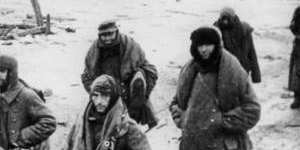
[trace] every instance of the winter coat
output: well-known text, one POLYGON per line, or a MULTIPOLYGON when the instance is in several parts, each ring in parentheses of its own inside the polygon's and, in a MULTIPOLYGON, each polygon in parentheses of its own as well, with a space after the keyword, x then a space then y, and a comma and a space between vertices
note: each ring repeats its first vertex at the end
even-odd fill
MULTIPOLYGON (((120 58, 121 62, 120 67, 120 75, 121 79, 115 79, 121 82, 122 99, 124 100, 130 111, 130 115, 132 116, 131 112, 136 113, 142 114, 146 115, 136 120, 138 123, 153 122, 155 119, 151 104, 148 99, 150 94, 156 83, 157 78, 157 72, 156 67, 148 62, 145 56, 144 52, 141 48, 140 45, 131 38, 123 34, 119 34, 120 44, 120 58), (146 82, 146 100, 143 106, 140 107, 140 109, 131 109, 130 104, 130 83, 135 74, 139 71, 143 72, 146 82)), ((102 46, 103 47, 102 43, 97 40, 92 44, 89 50, 85 59, 85 68, 83 73, 81 77, 85 89, 89 92, 91 84, 95 78, 101 75, 96 73, 98 61, 101 51, 102 46)))
POLYGON ((290 58, 289 73, 288 88, 290 91, 294 91, 295 93, 299 95, 300 93, 300 37, 299 39, 300 31, 300 7, 299 7, 295 10, 293 18, 291 22, 290 29, 293 34, 294 34, 295 38, 293 43, 293 47, 292 52, 290 58))
MULTIPOLYGON (((261 82, 261 75, 259 65, 257 58, 256 52, 253 41, 252 36, 253 29, 249 24, 245 22, 240 22, 238 18, 237 21, 234 26, 233 29, 222 29, 220 26, 219 20, 213 24, 216 26, 221 30, 223 42, 224 42, 224 47, 237 58, 243 67, 249 74, 250 71, 252 80, 252 82, 257 83, 261 82)), ((238 16, 233 16, 236 17, 238 16)))
MULTIPOLYGON (((126 107, 124 105, 120 98, 117 102, 108 113, 105 118, 104 124, 100 125, 102 127, 100 140, 98 143, 99 148, 102 144, 108 143, 109 147, 114 147, 114 150, 151 150, 151 149, 145 134, 144 134, 138 129, 137 124, 133 120, 129 118, 126 107)), ((91 110, 93 104, 90 102, 87 107, 84 114, 79 117, 73 126, 67 140, 67 145, 62 149, 67 150, 92 150, 91 144, 93 145, 91 138, 93 138, 94 134, 90 128, 90 122, 88 114, 91 110)), ((99 150, 104 150, 106 149, 100 148, 99 150)))
POLYGON ((255 94, 248 79, 248 75, 235 57, 225 50, 222 51, 217 80, 216 94, 208 88, 207 82, 203 78, 201 73, 196 72, 196 63, 192 60, 185 65, 181 71, 179 78, 177 91, 171 106, 178 106, 183 112, 179 118, 172 118, 175 119, 180 119, 180 125, 178 125, 182 130, 182 140, 180 144, 180 150, 250 150, 252 146, 247 131, 253 127, 258 122, 260 115, 260 106, 256 101, 257 99, 255 94))
POLYGON ((55 118, 50 110, 46 107, 44 103, 38 96, 34 91, 24 86, 22 83, 18 82, 15 86, 11 88, 6 92, 2 93, 0 97, 1 113, 1 126, 0 137, 5 137, 0 139, 0 145, 7 149, 11 149, 9 145, 13 145, 14 142, 21 148, 15 148, 15 150, 23 149, 38 150, 49 150, 48 137, 55 131, 56 127, 56 123, 55 118))

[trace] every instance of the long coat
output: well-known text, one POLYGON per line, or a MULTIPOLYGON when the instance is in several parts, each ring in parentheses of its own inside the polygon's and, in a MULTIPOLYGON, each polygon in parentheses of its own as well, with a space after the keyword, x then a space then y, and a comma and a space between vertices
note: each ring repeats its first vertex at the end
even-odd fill
MULTIPOLYGON (((102 126, 101 135, 99 143, 97 143, 100 148, 106 142, 111 143, 107 145, 109 145, 116 148, 112 150, 151 150, 151 148, 145 134, 142 133, 138 128, 135 122, 129 118, 126 108, 120 98, 117 102, 108 113, 105 118, 104 124, 99 126, 102 126)), ((73 126, 68 137, 66 145, 63 149, 66 150, 93 150, 91 146, 95 144, 91 139, 94 134, 90 128, 89 124, 88 115, 91 108, 93 104, 90 102, 87 107, 84 114, 80 115, 79 117, 73 126)), ((96 150, 105 150, 103 147, 96 150)))
POLYGON ((0 134, 0 146, 1 146, 7 149, 12 149, 7 145, 15 143, 21 147, 15 150, 23 149, 38 150, 49 150, 48 137, 55 131, 56 127, 56 123, 55 118, 52 113, 45 105, 43 101, 39 98, 35 92, 28 88, 21 83, 19 81, 16 85, 0 96, 0 113, 1 117, 0 121, 1 125, 0 134))
POLYGON ((182 136, 182 140, 180 144, 180 150, 250 150, 252 145, 247 132, 250 129, 258 122, 260 115, 260 106, 256 101, 257 99, 255 94, 248 79, 248 75, 242 67, 236 58, 225 50, 222 50, 222 54, 217 79, 217 92, 216 94, 208 88, 205 81, 200 73, 196 72, 196 63, 192 60, 185 65, 180 74, 179 78, 177 91, 171 106, 176 105, 183 110, 181 121, 181 127, 183 131, 182 136))
POLYGON ((289 76, 288 89, 295 92, 295 94, 299 95, 300 93, 300 37, 299 39, 300 31, 300 7, 296 7, 298 8, 295 10, 293 18, 291 22, 290 28, 291 32, 295 35, 292 52, 290 58, 289 72, 289 76))
MULTIPOLYGON (((145 56, 145 54, 140 45, 131 38, 123 34, 119 34, 120 46, 120 58, 121 62, 120 67, 120 73, 121 79, 117 79, 122 83, 120 83, 122 90, 122 98, 126 103, 131 112, 133 112, 130 106, 130 93, 129 95, 130 87, 130 83, 136 72, 141 71, 144 75, 146 82, 146 102, 141 106, 139 110, 134 110, 140 113, 147 115, 135 121, 139 122, 143 122, 142 123, 154 121, 155 118, 153 112, 151 103, 148 99, 150 94, 156 83, 157 77, 157 71, 155 66, 149 63, 145 56)), ((91 84, 95 78, 101 75, 96 73, 98 61, 101 51, 102 43, 97 40, 92 44, 86 56, 85 61, 85 68, 83 73, 81 77, 85 89, 89 92, 91 84)))
POLYGON ((253 29, 248 23, 244 22, 238 22, 234 28, 235 29, 228 30, 230 29, 222 29, 219 27, 219 23, 218 21, 214 23, 214 25, 221 29, 223 42, 224 42, 224 47, 235 56, 236 56, 241 64, 247 72, 251 74, 252 81, 256 83, 261 82, 261 74, 255 48, 253 41, 252 35, 253 29))

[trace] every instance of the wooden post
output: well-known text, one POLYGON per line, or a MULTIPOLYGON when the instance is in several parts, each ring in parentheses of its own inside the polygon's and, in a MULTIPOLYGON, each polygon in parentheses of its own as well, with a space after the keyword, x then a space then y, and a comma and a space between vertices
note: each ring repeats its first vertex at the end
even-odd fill
POLYGON ((47 35, 51 33, 51 27, 50 20, 50 16, 51 15, 47 14, 46 19, 46 29, 45 34, 47 35))
POLYGON ((35 15, 37 24, 39 26, 43 26, 43 19, 39 3, 38 4, 38 0, 31 0, 32 5, 34 10, 35 15))

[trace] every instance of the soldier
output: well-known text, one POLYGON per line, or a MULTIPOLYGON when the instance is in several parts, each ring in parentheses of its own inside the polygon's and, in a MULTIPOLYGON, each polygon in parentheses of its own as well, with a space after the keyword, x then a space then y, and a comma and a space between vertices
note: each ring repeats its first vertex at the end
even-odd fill
POLYGON ((259 65, 256 54, 256 52, 253 41, 252 36, 253 29, 248 23, 240 21, 239 17, 236 14, 232 8, 226 7, 221 10, 221 11, 219 19, 213 24, 218 27, 221 30, 223 42, 224 42, 224 47, 232 54, 237 57, 237 58, 246 71, 246 72, 251 73, 252 80, 255 84, 261 82, 261 77, 259 65))
POLYGON ((258 122, 260 115, 260 105, 256 102, 257 98, 252 88, 251 83, 248 79, 248 75, 236 58, 222 47, 220 35, 216 29, 212 27, 201 27, 192 32, 191 37, 192 42, 190 52, 193 57, 182 69, 179 76, 177 92, 170 106, 172 117, 175 123, 182 131, 182 139, 180 145, 180 150, 250 150, 252 146, 247 131, 253 127, 258 122))
POLYGON ((299 58, 300 54, 300 6, 298 6, 295 11, 291 22, 290 29, 294 36, 295 36, 293 48, 290 59, 289 82, 288 86, 290 90, 294 92, 294 100, 290 107, 293 109, 295 109, 300 107, 300 56, 299 58))
POLYGON ((131 38, 126 35, 119 33, 119 29, 114 21, 105 21, 98 26, 98 38, 92 45, 89 50, 85 59, 85 68, 81 78, 84 86, 87 91, 90 92, 90 86, 95 78, 103 74, 107 74, 113 77, 121 85, 122 93, 122 98, 128 107, 130 116, 139 123, 144 124, 148 124, 149 128, 151 128, 157 125, 157 119, 154 114, 149 99, 150 94, 156 83, 157 77, 157 71, 155 66, 149 63, 145 57, 144 51, 141 49, 140 45, 131 38))
POLYGON ((16 59, 12 57, 5 55, 1 55, 0 58, 0 147, 7 150, 14 149, 48 150, 49 148, 48 141, 48 137, 55 131, 56 127, 56 123, 55 118, 50 110, 46 107, 44 103, 35 92, 31 89, 27 87, 18 80, 18 65, 16 59))
POLYGON ((141 132, 137 126, 136 122, 130 118, 124 105, 119 93, 119 88, 117 82, 110 76, 103 74, 94 80, 90 88, 90 101, 85 110, 83 116, 80 116, 73 127, 68 138, 68 145, 63 149, 68 150, 151 150, 151 149, 146 136, 141 132))

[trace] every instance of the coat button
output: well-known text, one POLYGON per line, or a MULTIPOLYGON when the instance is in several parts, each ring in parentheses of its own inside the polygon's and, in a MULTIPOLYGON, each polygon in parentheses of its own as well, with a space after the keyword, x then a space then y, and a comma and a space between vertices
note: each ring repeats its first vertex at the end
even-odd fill
POLYGON ((212 109, 212 113, 213 111, 215 114, 216 110, 217 109, 212 109))
POLYGON ((214 119, 210 119, 210 122, 214 122, 215 120, 214 119))
POLYGON ((15 134, 15 130, 13 130, 9 131, 13 134, 15 134))
POLYGON ((18 119, 14 118, 13 117, 12 122, 16 122, 17 120, 18 119))

